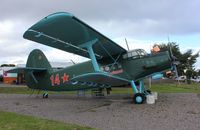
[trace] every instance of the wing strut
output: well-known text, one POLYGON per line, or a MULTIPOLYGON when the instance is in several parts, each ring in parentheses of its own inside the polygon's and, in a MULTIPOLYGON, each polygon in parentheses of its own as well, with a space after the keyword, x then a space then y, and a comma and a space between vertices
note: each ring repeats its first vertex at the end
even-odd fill
POLYGON ((92 47, 94 43, 95 44, 98 40, 97 38, 93 40, 92 40, 81 45, 79 46, 82 47, 86 47, 88 51, 90 57, 92 61, 93 67, 95 71, 100 72, 100 69, 95 56, 94 52, 92 47))

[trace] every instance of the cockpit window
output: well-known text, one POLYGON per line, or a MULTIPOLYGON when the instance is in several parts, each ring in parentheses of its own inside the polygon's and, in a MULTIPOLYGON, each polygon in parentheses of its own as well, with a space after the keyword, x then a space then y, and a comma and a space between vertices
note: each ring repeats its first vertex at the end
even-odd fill
POLYGON ((138 55, 136 51, 133 51, 131 52, 132 56, 133 57, 138 55))
POLYGON ((129 58, 133 59, 142 57, 147 55, 148 54, 144 51, 146 50, 140 49, 137 49, 130 51, 127 53, 123 55, 123 59, 128 59, 129 58))
POLYGON ((138 52, 140 56, 144 56, 148 54, 144 51, 145 50, 139 49, 136 51, 138 52))

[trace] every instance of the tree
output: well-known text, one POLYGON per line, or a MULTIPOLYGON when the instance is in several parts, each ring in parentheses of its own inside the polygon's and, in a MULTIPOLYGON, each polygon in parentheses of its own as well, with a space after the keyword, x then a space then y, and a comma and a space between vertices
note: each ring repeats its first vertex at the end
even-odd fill
POLYGON ((197 70, 197 76, 200 76, 200 70, 197 70))
POLYGON ((2 64, 1 67, 15 67, 15 65, 13 64, 2 64))
MULTIPOLYGON (((199 56, 199 52, 195 54, 191 54, 193 53, 191 49, 189 49, 185 52, 183 54, 180 50, 179 45, 174 42, 170 42, 166 44, 165 43, 159 44, 157 44, 160 48, 161 51, 170 51, 170 49, 172 53, 177 59, 180 63, 177 65, 177 69, 178 75, 186 75, 189 80, 190 80, 191 77, 196 75, 194 65, 196 63, 197 59, 199 56)), ((187 82, 189 83, 191 81, 187 82)))

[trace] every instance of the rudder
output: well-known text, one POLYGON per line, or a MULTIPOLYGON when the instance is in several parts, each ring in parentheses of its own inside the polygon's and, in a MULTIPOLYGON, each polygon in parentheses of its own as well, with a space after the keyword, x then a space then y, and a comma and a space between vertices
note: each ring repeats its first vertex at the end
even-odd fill
POLYGON ((42 51, 38 49, 35 49, 29 54, 28 59, 26 65, 26 67, 41 68, 45 68, 49 71, 52 71, 52 68, 46 57, 42 51))
POLYGON ((27 86, 34 89, 43 89, 44 85, 45 87, 47 83, 45 82, 48 80, 46 80, 52 72, 53 71, 51 66, 46 57, 42 51, 38 49, 33 50, 30 54, 29 54, 26 66, 26 68, 34 68, 38 69, 42 68, 44 69, 45 67, 46 71, 36 72, 34 71, 30 72, 30 71, 25 74, 25 78, 27 86))

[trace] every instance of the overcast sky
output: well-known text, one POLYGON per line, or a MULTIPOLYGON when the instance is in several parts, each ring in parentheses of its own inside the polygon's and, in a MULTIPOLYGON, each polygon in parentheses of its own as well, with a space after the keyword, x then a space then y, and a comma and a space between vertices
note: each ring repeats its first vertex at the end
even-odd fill
MULTIPOLYGON (((179 0, 107 0, 36 0, 32 1, 24 0, 1 0, 0 9, 0 57, 0 64, 7 63, 26 63, 27 57, 30 51, 36 48, 38 48, 42 50, 50 61, 60 61, 65 62, 71 59, 75 60, 76 62, 85 60, 83 58, 33 42, 23 39, 23 33, 31 26, 49 14, 57 12, 69 12, 119 44, 125 48, 126 48, 124 38, 128 40, 131 49, 142 48, 149 52, 151 46, 155 43, 167 42, 169 35, 170 40, 178 43, 182 52, 186 51, 188 49, 193 49, 196 53, 200 48, 200 19, 199 15, 200 9, 200 0, 194 0, 187 1, 179 0)), ((200 58, 196 66, 200 69, 200 58)))

